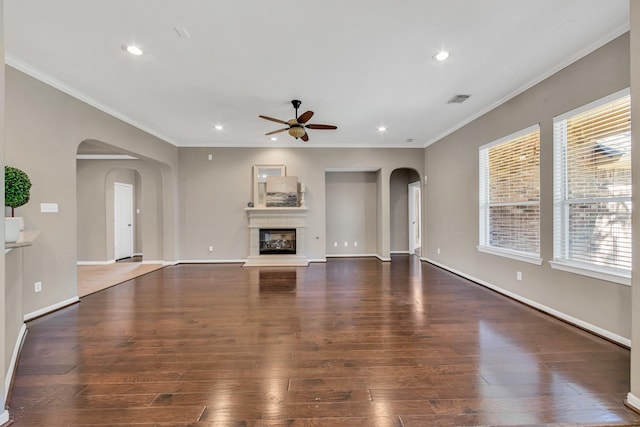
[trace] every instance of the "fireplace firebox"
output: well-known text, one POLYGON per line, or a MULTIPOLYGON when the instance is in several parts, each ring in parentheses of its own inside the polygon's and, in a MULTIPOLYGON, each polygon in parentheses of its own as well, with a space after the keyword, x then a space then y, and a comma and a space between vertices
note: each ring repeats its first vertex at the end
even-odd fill
POLYGON ((259 255, 286 254, 296 255, 296 229, 259 229, 259 255))

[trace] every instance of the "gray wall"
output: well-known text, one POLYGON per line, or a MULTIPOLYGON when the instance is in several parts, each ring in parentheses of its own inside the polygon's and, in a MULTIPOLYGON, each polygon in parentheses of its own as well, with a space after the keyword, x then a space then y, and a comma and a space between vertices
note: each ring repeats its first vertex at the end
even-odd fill
POLYGON ((326 177, 326 255, 353 255, 376 254, 377 246, 377 192, 377 172, 327 172, 326 177), (347 246, 343 246, 346 241, 347 246))
POLYGON ((180 260, 244 260, 248 255, 249 237, 245 209, 252 196, 252 165, 257 164, 286 164, 288 176, 297 176, 299 181, 305 183, 306 189, 305 198, 308 209, 307 244, 308 257, 313 260, 325 260, 326 247, 325 210, 326 203, 325 170, 331 168, 379 170, 377 187, 379 194, 387 194, 383 199, 378 196, 378 228, 376 253, 388 258, 390 221, 389 212, 389 185, 391 171, 400 168, 410 168, 423 171, 422 149, 330 149, 296 148, 179 148, 180 164, 180 260), (208 253, 208 246, 214 246, 214 252, 208 253), (213 154, 213 160, 208 161, 208 154, 213 154))
POLYGON ((77 276, 76 271, 77 249, 76 155, 78 146, 85 139, 104 142, 145 159, 156 161, 160 169, 163 183, 162 230, 162 253, 160 258, 169 261, 176 259, 177 189, 176 173, 178 164, 177 148, 65 94, 10 67, 6 67, 6 142, 5 147, 6 163, 27 171, 33 184, 30 202, 17 210, 17 214, 25 217, 26 228, 40 230, 42 235, 24 256, 24 278, 23 313, 31 314, 77 299, 77 276), (59 214, 40 214, 40 205, 43 201, 59 203, 59 214), (42 292, 35 294, 32 287, 35 281, 42 281, 42 292))
POLYGON ((629 86, 629 34, 625 34, 429 147, 425 151, 425 168, 428 180, 425 190, 424 214, 426 227, 423 243, 423 257, 469 276, 491 284, 511 293, 628 339, 631 334, 631 287, 552 269, 548 262, 553 256, 553 155, 552 120, 555 116, 625 88, 629 86), (541 257, 546 261, 540 266, 478 252, 478 147, 539 122, 541 129, 541 257), (523 281, 516 281, 516 271, 522 271, 523 281), (457 167, 451 168, 453 160, 457 167))

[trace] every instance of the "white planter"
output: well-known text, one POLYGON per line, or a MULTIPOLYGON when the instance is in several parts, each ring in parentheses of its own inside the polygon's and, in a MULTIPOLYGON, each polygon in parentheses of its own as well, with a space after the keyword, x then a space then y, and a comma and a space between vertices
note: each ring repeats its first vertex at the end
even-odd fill
POLYGON ((24 221, 24 217, 13 217, 16 218, 18 220, 19 224, 19 229, 20 231, 24 231, 24 225, 25 225, 24 221))
POLYGON ((20 222, 18 218, 10 217, 5 217, 4 225, 5 235, 5 243, 11 243, 15 242, 19 239, 20 235, 20 222))

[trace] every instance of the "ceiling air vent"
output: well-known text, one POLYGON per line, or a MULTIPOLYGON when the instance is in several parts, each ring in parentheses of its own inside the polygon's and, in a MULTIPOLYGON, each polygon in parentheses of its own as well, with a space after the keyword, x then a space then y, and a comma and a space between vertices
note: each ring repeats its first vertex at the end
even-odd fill
POLYGON ((462 103, 468 99, 469 97, 470 99, 470 95, 459 94, 454 96, 447 101, 448 104, 458 104, 462 103))

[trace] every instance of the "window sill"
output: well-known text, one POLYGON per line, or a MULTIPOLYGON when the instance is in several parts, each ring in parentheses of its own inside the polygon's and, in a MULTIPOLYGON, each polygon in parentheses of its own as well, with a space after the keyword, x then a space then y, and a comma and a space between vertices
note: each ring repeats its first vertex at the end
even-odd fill
POLYGON ((583 264, 566 261, 548 261, 552 268, 577 274, 629 286, 631 285, 631 272, 625 273, 616 271, 602 267, 590 266, 583 264))
POLYGON ((504 249, 497 248, 488 246, 477 246, 478 251, 490 254, 504 257, 514 259, 520 261, 537 265, 542 265, 543 260, 538 256, 522 252, 504 249))

